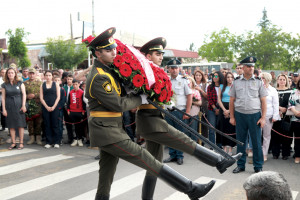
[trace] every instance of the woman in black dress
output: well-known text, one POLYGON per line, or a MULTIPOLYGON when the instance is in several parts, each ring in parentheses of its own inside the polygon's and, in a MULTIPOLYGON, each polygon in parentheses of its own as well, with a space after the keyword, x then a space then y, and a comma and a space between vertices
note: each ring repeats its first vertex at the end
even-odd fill
POLYGON ((54 144, 54 148, 59 148, 60 141, 59 124, 59 110, 57 106, 60 99, 60 88, 58 83, 57 83, 52 80, 53 76, 52 72, 48 70, 44 74, 44 76, 46 80, 41 86, 40 91, 40 100, 42 104, 42 111, 45 128, 46 143, 45 148, 50 148, 52 144, 53 146, 54 144))
POLYGON ((15 134, 17 128, 19 131, 20 143, 18 149, 20 150, 24 148, 23 142, 24 134, 24 127, 26 127, 26 122, 25 118, 26 106, 25 107, 26 99, 26 93, 24 84, 18 80, 17 74, 14 68, 10 68, 5 72, 4 82, 2 85, 3 90, 2 91, 2 102, 3 114, 6 118, 6 127, 8 127, 10 131, 12 141, 12 145, 8 149, 10 150, 14 148, 17 148, 15 138, 15 134))
POLYGON ((292 135, 290 131, 287 131, 283 130, 281 125, 283 121, 290 122, 290 120, 289 116, 285 116, 285 114, 287 110, 289 98, 292 91, 292 90, 289 89, 288 77, 285 75, 280 74, 277 78, 277 89, 279 97, 279 112, 282 120, 274 122, 273 126, 273 130, 271 131, 272 149, 273 158, 278 159, 280 154, 280 150, 282 147, 282 158, 283 160, 287 160, 290 155, 290 148, 292 141, 291 137, 292 135))

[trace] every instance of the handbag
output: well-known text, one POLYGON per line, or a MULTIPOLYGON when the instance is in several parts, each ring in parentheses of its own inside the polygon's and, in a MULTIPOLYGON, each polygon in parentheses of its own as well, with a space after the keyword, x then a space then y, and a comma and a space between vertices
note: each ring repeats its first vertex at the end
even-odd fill
POLYGON ((286 114, 282 120, 281 119, 281 124, 280 125, 281 129, 285 132, 289 132, 291 128, 291 121, 289 121, 291 120, 287 121, 285 119, 287 115, 286 114))

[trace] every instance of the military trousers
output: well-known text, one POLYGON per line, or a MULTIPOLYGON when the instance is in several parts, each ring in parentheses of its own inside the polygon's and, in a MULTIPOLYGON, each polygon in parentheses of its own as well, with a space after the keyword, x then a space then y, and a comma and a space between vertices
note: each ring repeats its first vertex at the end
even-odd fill
MULTIPOLYGON (((157 160, 162 161, 163 155, 163 145, 165 145, 173 149, 174 149, 187 153, 191 155, 194 153, 197 143, 184 133, 178 130, 172 126, 168 124, 167 126, 169 131, 165 132, 160 132, 146 133, 142 132, 140 133, 143 138, 145 138, 146 142, 146 148, 157 160)), ((151 176, 151 174, 147 172, 146 176, 151 176)), ((158 125, 159 127, 159 124, 155 124, 158 125)))
POLYGON ((109 196, 113 179, 119 159, 120 158, 142 168, 146 170, 154 176, 158 176, 163 164, 157 160, 146 150, 137 144, 128 139, 129 140, 124 140, 119 142, 104 146, 100 147, 100 154, 99 167, 100 165, 99 174, 99 180, 98 184, 97 195, 102 195, 109 196))
POLYGON ((40 116, 36 117, 33 119, 29 121, 27 121, 28 127, 29 136, 37 135, 41 135, 42 127, 42 125, 43 119, 41 114, 40 116))
MULTIPOLYGON (((169 154, 171 158, 183 158, 183 152, 177 148, 174 148, 171 146, 166 145, 171 148, 169 148, 169 154)), ((185 133, 185 129, 177 123, 170 118, 168 117, 166 117, 166 121, 169 122, 167 123, 176 129, 180 132, 185 133)), ((183 122, 187 124, 187 120, 183 120, 183 113, 182 113, 178 111, 175 111, 171 112, 171 114, 178 119, 182 120, 183 122)), ((185 112, 185 109, 181 111, 185 112)), ((169 129, 170 131, 170 128, 169 129)), ((188 133, 189 135, 189 132, 188 133)))

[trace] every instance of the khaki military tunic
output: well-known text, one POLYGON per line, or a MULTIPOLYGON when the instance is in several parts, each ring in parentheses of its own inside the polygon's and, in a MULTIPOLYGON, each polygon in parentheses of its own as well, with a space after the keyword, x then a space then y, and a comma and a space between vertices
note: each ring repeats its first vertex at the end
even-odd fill
POLYGON ((33 94, 36 96, 32 99, 27 99, 28 106, 28 110, 26 114, 26 116, 28 127, 28 131, 30 136, 33 135, 41 135, 42 127, 41 128, 42 122, 43 120, 41 115, 42 111, 42 106, 40 100, 40 87, 42 83, 40 80, 36 79, 37 80, 28 80, 24 82, 24 83, 25 88, 27 96, 29 94, 33 94))
POLYGON ((91 145, 95 147, 99 147, 118 142, 124 140, 130 139, 122 127, 122 112, 135 108, 141 104, 141 97, 132 95, 123 96, 120 83, 117 78, 116 80, 111 73, 110 68, 104 65, 100 62, 95 60, 95 63, 92 69, 87 78, 86 85, 86 91, 85 96, 88 100, 89 107, 91 115, 88 121, 89 123, 89 128, 91 143, 91 145))
POLYGON ((118 79, 114 77, 113 73, 109 67, 96 60, 95 63, 90 73, 87 78, 85 96, 88 100, 90 110, 89 125, 89 129, 91 145, 100 147, 100 159, 99 164, 100 168, 99 173, 99 179, 97 192, 96 196, 109 196, 116 168, 119 158, 123 159, 146 170, 154 176, 159 176, 159 173, 163 165, 153 157, 150 153, 140 146, 130 140, 122 125, 122 112, 138 107, 142 101, 140 96, 134 96, 133 94, 123 95, 120 83, 118 79))

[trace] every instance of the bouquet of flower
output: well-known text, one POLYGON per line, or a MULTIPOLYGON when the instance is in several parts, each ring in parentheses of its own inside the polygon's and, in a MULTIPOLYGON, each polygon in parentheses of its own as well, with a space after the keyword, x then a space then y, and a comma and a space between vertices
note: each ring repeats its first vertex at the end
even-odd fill
POLYGON ((193 94, 192 92, 193 96, 193 101, 195 102, 201 100, 201 96, 198 90, 193 90, 193 94))
POLYGON ((88 38, 82 39, 82 43, 85 43, 87 46, 95 37, 91 35, 90 36, 86 37, 88 38))
POLYGON ((132 47, 124 44, 115 38, 117 45, 117 55, 113 63, 114 67, 114 71, 118 74, 120 78, 123 82, 137 93, 143 93, 148 94, 151 100, 155 101, 159 104, 170 104, 170 101, 173 94, 171 82, 169 78, 163 69, 159 68, 156 64, 146 59, 139 51, 132 47))

